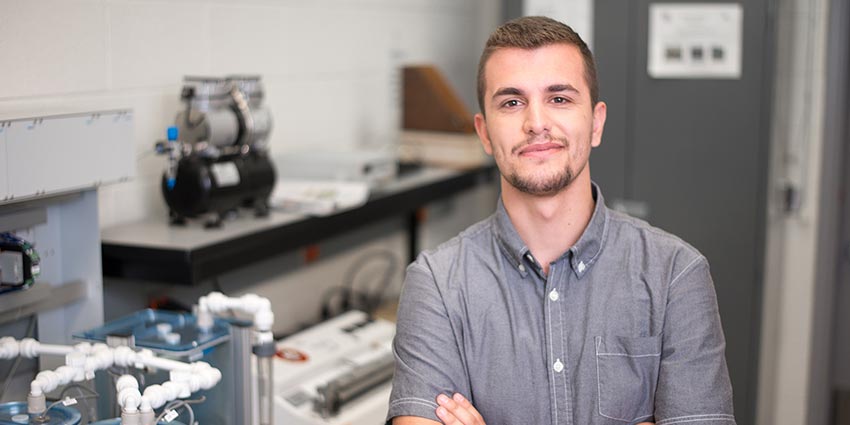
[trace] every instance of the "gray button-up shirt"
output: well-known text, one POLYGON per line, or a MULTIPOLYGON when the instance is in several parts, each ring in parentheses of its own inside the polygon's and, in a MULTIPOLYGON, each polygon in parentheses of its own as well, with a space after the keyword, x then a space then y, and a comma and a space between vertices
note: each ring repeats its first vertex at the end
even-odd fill
POLYGON ((713 285, 705 257, 687 243, 644 222, 606 208, 599 189, 594 185, 595 213, 578 242, 550 265, 547 276, 518 234, 500 201, 495 214, 432 251, 424 252, 409 266, 400 302, 394 347, 396 366, 388 417, 411 415, 437 420, 435 398, 440 393, 462 393, 474 404, 488 424, 576 424, 624 424, 650 420, 659 425, 679 424, 733 424, 732 393, 724 355, 725 344, 713 285))

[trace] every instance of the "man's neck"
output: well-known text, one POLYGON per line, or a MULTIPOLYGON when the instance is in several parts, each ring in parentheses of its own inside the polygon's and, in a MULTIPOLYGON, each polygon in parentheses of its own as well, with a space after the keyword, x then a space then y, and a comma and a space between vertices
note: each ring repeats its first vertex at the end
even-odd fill
POLYGON ((578 241, 591 219, 595 206, 589 176, 583 174, 557 194, 549 196, 535 196, 520 192, 502 178, 502 201, 513 225, 535 258, 547 273, 551 262, 558 258, 578 241))

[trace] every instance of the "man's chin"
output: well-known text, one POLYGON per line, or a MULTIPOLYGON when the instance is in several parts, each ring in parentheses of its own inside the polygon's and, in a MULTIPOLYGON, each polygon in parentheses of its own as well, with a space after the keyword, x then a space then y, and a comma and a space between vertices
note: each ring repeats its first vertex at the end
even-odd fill
POLYGON ((508 182, 519 191, 529 195, 545 197, 554 195, 570 185, 573 180, 572 176, 566 175, 551 177, 544 179, 524 179, 514 175, 507 178, 508 182))

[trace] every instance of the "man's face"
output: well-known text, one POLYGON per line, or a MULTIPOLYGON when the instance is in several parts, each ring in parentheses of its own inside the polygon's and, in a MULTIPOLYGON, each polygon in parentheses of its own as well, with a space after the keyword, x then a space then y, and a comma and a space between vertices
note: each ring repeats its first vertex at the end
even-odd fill
POLYGON ((484 106, 486 118, 481 114, 475 115, 475 126, 486 152, 494 157, 502 175, 512 186, 525 193, 541 196, 556 194, 583 173, 589 173, 587 166, 591 147, 599 146, 606 115, 606 105, 599 101, 595 107, 591 104, 590 91, 585 78, 583 57, 577 47, 560 43, 534 49, 506 48, 495 51, 487 61, 484 72, 485 79, 484 106))

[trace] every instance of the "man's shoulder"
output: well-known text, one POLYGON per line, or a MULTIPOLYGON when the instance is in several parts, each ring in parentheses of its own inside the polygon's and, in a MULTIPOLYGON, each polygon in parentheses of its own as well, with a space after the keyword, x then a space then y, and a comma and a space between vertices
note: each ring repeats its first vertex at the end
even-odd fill
POLYGON ((616 247, 642 248, 646 254, 661 257, 673 256, 680 261, 690 262, 705 257, 695 247, 676 235, 653 225, 646 221, 615 210, 609 210, 609 220, 607 244, 616 247))
POLYGON ((487 247, 491 244, 493 236, 492 228, 495 214, 488 217, 468 227, 452 238, 440 244, 436 247, 432 249, 423 250, 417 257, 416 261, 410 265, 413 267, 423 267, 431 269, 438 268, 448 268, 460 258, 465 253, 487 247))

